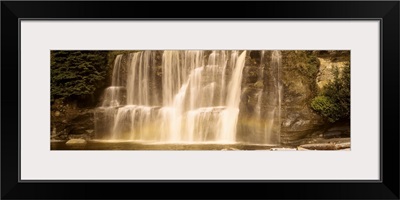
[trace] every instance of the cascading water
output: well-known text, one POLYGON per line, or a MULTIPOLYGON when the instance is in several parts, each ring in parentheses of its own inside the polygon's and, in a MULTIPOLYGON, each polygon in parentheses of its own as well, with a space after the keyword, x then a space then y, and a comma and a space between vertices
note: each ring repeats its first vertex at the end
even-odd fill
POLYGON ((144 51, 116 56, 113 70, 112 85, 105 90, 101 106, 95 111, 95 130, 97 139, 152 141, 178 143, 199 143, 204 142, 227 143, 237 143, 237 126, 240 111, 239 107, 242 93, 242 79, 246 56, 246 51, 189 51, 144 51), (157 60, 162 52, 162 62, 157 60))
POLYGON ((281 122, 280 117, 281 119, 281 92, 282 88, 280 84, 281 64, 281 58, 282 56, 280 51, 274 50, 276 51, 272 51, 269 68, 268 70, 267 77, 268 77, 267 82, 270 83, 266 85, 270 86, 267 88, 268 94, 266 98, 266 102, 268 103, 267 109, 265 111, 266 116, 264 117, 265 121, 263 125, 264 132, 265 136, 265 143, 272 144, 280 144, 280 131, 281 125, 280 127, 281 122))
POLYGON ((280 75, 281 55, 281 51, 250 51, 250 59, 246 65, 244 72, 244 84, 242 84, 243 90, 240 106, 239 122, 238 122, 240 137, 239 141, 254 144, 267 144, 274 145, 280 143, 280 118, 281 94, 280 75))

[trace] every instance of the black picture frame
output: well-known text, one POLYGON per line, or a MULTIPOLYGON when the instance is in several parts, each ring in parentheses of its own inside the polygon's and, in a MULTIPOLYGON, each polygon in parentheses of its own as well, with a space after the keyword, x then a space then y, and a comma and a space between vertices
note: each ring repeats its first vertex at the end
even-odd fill
POLYGON ((237 1, 227 2, 179 2, 153 1, 143 2, 127 1, 113 2, 101 1, 71 2, 41 1, 1 1, 1 135, 1 199, 113 199, 132 198, 136 199, 197 198, 251 199, 255 198, 268 199, 399 199, 399 5, 398 1, 293 1, 284 1, 280 2, 270 1, 241 2, 237 1), (231 20, 306 19, 310 20, 331 19, 339 20, 360 19, 379 19, 381 23, 381 118, 381 181, 260 181, 158 181, 110 181, 106 182, 86 181, 19 182, 19 153, 20 111, 20 85, 19 54, 20 50, 19 35, 20 19, 125 19, 149 20, 154 19, 185 20, 213 20, 218 19, 231 20))

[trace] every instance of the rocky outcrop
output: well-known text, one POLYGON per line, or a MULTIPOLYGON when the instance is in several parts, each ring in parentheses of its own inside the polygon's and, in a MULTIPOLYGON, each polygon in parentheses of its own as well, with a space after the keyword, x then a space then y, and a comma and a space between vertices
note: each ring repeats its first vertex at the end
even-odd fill
POLYGON ((332 61, 331 59, 327 58, 318 58, 318 59, 320 63, 319 70, 316 79, 316 83, 318 87, 318 89, 322 89, 326 84, 332 81, 335 77, 334 73, 335 69, 333 68, 337 67, 339 74, 340 74, 349 61, 332 61))
POLYGON ((65 103, 59 100, 52 105, 51 126, 51 138, 54 140, 82 139, 89 139, 93 136, 94 132, 94 117, 92 109, 80 108, 77 107, 76 104, 70 103, 65 103))
POLYGON ((312 110, 310 106, 311 101, 323 87, 327 83, 333 79, 333 69, 336 65, 340 70, 349 62, 350 56, 350 51, 281 51, 281 59, 278 67, 274 65, 272 57, 273 51, 249 51, 246 61, 246 65, 243 72, 242 89, 238 127, 238 134, 239 140, 246 142, 266 141, 266 127, 274 127, 270 130, 273 134, 280 132, 280 138, 268 139, 274 143, 278 141, 283 144, 293 144, 300 143, 303 139, 316 133, 324 133, 330 125, 324 118, 312 110), (280 92, 281 107, 279 120, 279 112, 275 109, 275 114, 270 114, 274 108, 278 107, 279 99, 275 98, 280 92), (280 87, 276 85, 278 79, 280 87))
POLYGON ((281 56, 280 54, 273 55, 274 51, 249 51, 246 59, 241 86, 242 88, 241 98, 239 106, 239 115, 237 129, 237 140, 242 142, 264 144, 279 144, 280 140, 279 133, 280 125, 279 112, 280 114, 279 104, 280 96, 279 79, 280 74, 279 63, 281 56))
POLYGON ((69 137, 70 138, 86 138, 84 139, 90 138, 93 136, 94 124, 94 118, 93 111, 91 110, 86 110, 82 112, 81 112, 76 116, 72 118, 66 127, 69 137))
POLYGON ((281 118, 282 122, 281 127, 281 143, 286 144, 295 143, 324 126, 324 122, 323 118, 315 113, 310 107, 310 101, 316 94, 315 80, 318 70, 320 64, 315 56, 311 52, 303 51, 284 51, 282 59, 282 76, 281 80, 283 93, 281 118))
POLYGON ((349 137, 350 137, 350 122, 348 121, 339 121, 339 122, 332 124, 332 126, 321 134, 320 136, 326 139, 334 138, 349 137))

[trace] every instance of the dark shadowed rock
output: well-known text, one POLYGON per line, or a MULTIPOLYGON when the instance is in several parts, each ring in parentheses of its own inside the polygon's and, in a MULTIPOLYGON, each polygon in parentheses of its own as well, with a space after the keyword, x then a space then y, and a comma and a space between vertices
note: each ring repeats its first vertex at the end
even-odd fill
POLYGON ((82 113, 78 115, 71 120, 69 122, 67 126, 66 127, 67 130, 69 135, 82 135, 87 134, 89 133, 85 130, 94 130, 94 117, 92 112, 90 111, 88 112, 82 113))

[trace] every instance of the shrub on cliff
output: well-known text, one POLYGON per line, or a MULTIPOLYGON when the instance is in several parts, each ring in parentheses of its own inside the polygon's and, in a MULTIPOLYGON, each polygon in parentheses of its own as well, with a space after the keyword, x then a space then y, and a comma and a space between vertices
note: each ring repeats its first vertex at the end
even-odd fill
POLYGON ((328 121, 333 122, 343 119, 349 119, 350 115, 350 66, 346 65, 340 74, 338 68, 334 68, 334 80, 327 84, 323 89, 321 93, 312 100, 311 104, 311 108, 320 114, 328 119, 328 121))
POLYGON ((51 103, 56 99, 86 99, 93 96, 98 89, 102 89, 106 75, 107 64, 108 60, 108 51, 51 51, 51 103))

